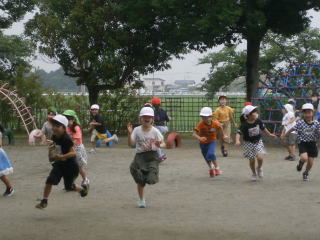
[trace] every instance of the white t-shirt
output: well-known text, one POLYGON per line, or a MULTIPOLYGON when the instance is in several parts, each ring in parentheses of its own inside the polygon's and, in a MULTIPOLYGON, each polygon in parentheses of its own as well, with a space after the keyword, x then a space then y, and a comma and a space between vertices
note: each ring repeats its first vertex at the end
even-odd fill
POLYGON ((132 143, 136 145, 136 152, 139 153, 150 151, 157 151, 158 147, 155 144, 156 141, 163 141, 163 137, 159 130, 152 126, 152 128, 148 131, 147 132, 142 130, 142 126, 135 127, 131 135, 131 139, 132 143))
MULTIPOLYGON (((287 132, 296 125, 296 121, 292 122, 289 125, 288 122, 291 121, 294 117, 295 119, 295 117, 294 113, 290 112, 289 112, 285 114, 282 120, 282 125, 284 126, 285 130, 285 132, 287 132)), ((295 133, 294 131, 293 133, 295 133)))

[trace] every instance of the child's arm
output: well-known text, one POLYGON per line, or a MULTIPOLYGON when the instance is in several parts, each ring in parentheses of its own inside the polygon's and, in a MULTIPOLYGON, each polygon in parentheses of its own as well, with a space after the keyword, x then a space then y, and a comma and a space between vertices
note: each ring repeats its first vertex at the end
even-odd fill
POLYGON ((263 132, 269 136, 274 138, 278 137, 274 134, 270 133, 268 129, 266 128, 264 128, 263 132))
POLYGON ((156 141, 155 145, 160 148, 166 148, 166 144, 163 140, 161 141, 156 141))
POLYGON ((199 140, 200 142, 204 142, 208 139, 205 137, 200 137, 196 131, 193 131, 193 132, 192 136, 199 140))
POLYGON ((226 135, 225 134, 222 124, 221 123, 219 127, 222 133, 224 141, 225 139, 226 141, 229 137, 226 135))
POLYGON ((283 139, 285 135, 285 128, 282 129, 284 130, 282 130, 280 138, 283 139))
POLYGON ((284 134, 283 134, 282 138, 286 137, 288 135, 292 132, 294 131, 294 127, 289 130, 284 134))
POLYGON ((240 139, 241 136, 240 133, 236 133, 235 145, 238 146, 242 145, 241 144, 240 139))
POLYGON ((131 140, 131 135, 133 131, 133 127, 131 123, 128 123, 127 127, 128 133, 128 145, 129 147, 133 147, 132 138, 131 140))
POLYGON ((68 153, 64 154, 57 154, 54 156, 53 157, 54 160, 64 160, 75 157, 76 156, 76 152, 74 148, 75 147, 71 147, 70 151, 68 153))

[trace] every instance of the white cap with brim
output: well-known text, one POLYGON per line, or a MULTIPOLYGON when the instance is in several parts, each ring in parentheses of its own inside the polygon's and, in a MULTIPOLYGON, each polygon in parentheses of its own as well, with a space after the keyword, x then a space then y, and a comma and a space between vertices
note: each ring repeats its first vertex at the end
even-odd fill
POLYGON ((52 120, 57 122, 61 124, 67 128, 68 124, 68 119, 64 116, 60 114, 56 115, 55 118, 54 116, 52 120))
POLYGON ((150 107, 143 107, 140 111, 139 115, 140 117, 145 116, 149 116, 154 117, 154 110, 150 107))
POLYGON ((94 104, 89 108, 92 110, 99 110, 100 109, 99 105, 95 104, 94 104))
POLYGON ((310 110, 314 111, 314 107, 313 104, 309 103, 307 103, 302 106, 302 110, 310 110))
POLYGON ((251 113, 256 109, 259 107, 257 106, 247 105, 249 106, 244 107, 242 113, 242 114, 247 116, 251 113))
POLYGON ((211 116, 212 116, 212 109, 209 107, 203 107, 200 112, 200 116, 206 117, 211 116))

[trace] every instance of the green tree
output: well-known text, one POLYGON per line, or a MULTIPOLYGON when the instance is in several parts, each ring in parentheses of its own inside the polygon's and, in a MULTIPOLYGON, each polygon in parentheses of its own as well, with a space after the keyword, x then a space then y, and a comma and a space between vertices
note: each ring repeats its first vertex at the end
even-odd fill
POLYGON ((185 44, 174 40, 164 32, 160 32, 155 28, 150 28, 149 21, 155 20, 148 16, 150 10, 146 9, 143 13, 136 12, 132 9, 127 9, 126 1, 92 0, 77 1, 73 0, 38 0, 39 12, 26 24, 26 33, 31 39, 39 44, 39 52, 57 61, 62 67, 66 75, 77 78, 77 84, 83 84, 87 86, 89 93, 90 103, 96 103, 101 90, 119 89, 128 84, 139 83, 139 75, 169 68, 168 61, 174 56, 183 51, 185 44), (140 18, 139 23, 148 25, 148 31, 129 25, 126 20, 127 15, 134 15, 140 18))
POLYGON ((0 17, 0 29, 2 29, 9 28, 12 24, 13 23, 19 20, 24 16, 26 12, 30 11, 34 8, 34 4, 35 0, 1 0, 0 3, 0 12, 1 10, 0 17))
MULTIPOLYGON (((270 32, 267 33, 262 42, 262 46, 260 49, 260 68, 259 75, 272 74, 279 74, 285 70, 290 64, 298 62, 301 63, 307 63, 318 62, 320 58, 318 53, 320 48, 320 30, 316 28, 312 29, 308 29, 298 34, 288 37, 270 32)), ((247 52, 244 50, 237 50, 236 46, 224 47, 221 51, 209 54, 203 58, 199 60, 199 64, 211 64, 210 72, 207 79, 204 79, 204 88, 208 91, 208 95, 212 97, 215 93, 221 89, 228 87, 235 79, 246 75, 246 69, 245 64, 247 57, 247 52)))

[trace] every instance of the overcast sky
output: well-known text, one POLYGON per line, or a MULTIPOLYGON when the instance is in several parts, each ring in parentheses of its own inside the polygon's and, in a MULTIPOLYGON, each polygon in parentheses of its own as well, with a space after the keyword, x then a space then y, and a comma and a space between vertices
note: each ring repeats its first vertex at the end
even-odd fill
MULTIPOLYGON (((219 46, 210 50, 206 53, 201 54, 197 52, 193 51, 190 53, 185 55, 183 60, 173 59, 170 63, 172 69, 147 75, 146 77, 150 77, 161 78, 165 80, 167 84, 172 83, 176 80, 195 80, 196 82, 200 82, 202 78, 206 77, 209 72, 210 66, 209 64, 198 65, 198 59, 202 57, 211 52, 218 51, 223 47, 219 46)), ((38 55, 36 61, 35 59, 32 63, 33 66, 41 68, 48 72, 58 69, 60 66, 44 56, 38 55)), ((13 24, 13 26, 5 31, 5 34, 22 34, 23 32, 25 22, 32 17, 33 13, 28 13, 23 20, 17 23, 13 24)), ((320 28, 320 12, 310 11, 308 15, 312 16, 312 21, 311 26, 320 28)))

